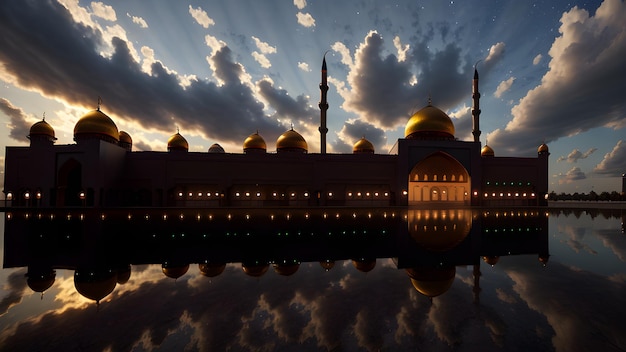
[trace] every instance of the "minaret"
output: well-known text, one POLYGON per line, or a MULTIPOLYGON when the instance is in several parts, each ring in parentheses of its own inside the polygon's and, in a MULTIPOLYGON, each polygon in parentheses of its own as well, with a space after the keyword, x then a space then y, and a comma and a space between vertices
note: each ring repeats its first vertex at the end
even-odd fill
POLYGON ((473 82, 472 94, 473 104, 471 112, 473 119, 473 128, 472 133, 474 137, 474 142, 479 142, 481 133, 479 125, 479 117, 481 112, 479 104, 480 94, 478 90, 478 82, 479 78, 478 73, 476 67, 475 68, 473 82))
POLYGON ((321 93, 321 99, 318 105, 320 109, 320 115, 321 123, 319 129, 320 134, 320 138, 321 154, 326 154, 326 135, 328 131, 327 124, 326 125, 327 119, 326 114, 329 106, 327 102, 327 93, 329 88, 327 82, 327 68, 324 54, 322 65, 321 74, 321 82, 319 86, 321 93))

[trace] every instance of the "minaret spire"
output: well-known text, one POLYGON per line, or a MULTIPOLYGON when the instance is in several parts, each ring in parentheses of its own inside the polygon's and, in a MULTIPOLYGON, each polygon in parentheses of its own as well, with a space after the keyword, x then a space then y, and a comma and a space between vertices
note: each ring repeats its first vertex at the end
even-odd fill
POLYGON ((320 135, 320 142, 321 154, 326 154, 326 135, 328 131, 327 124, 327 119, 326 114, 329 106, 327 102, 327 93, 329 88, 327 82, 327 67, 325 59, 326 52, 323 57, 322 67, 321 72, 321 82, 319 85, 321 93, 321 97, 320 101, 318 105, 320 109, 320 125, 319 129, 320 135))
POLYGON ((479 125, 479 117, 481 112, 479 102, 480 98, 480 94, 478 88, 479 76, 476 67, 480 60, 474 66, 474 73, 472 89, 472 94, 473 104, 471 112, 473 119, 473 126, 472 133, 474 137, 474 142, 479 142, 481 133, 479 125))

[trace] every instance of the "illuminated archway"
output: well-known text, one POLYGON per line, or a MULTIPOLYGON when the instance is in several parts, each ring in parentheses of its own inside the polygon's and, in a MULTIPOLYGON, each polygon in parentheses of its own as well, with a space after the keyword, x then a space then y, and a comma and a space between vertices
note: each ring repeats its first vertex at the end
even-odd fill
POLYGON ((443 152, 436 152, 417 163, 412 169, 409 175, 409 204, 415 204, 423 202, 469 202, 470 178, 466 169, 454 158, 448 154, 443 152))

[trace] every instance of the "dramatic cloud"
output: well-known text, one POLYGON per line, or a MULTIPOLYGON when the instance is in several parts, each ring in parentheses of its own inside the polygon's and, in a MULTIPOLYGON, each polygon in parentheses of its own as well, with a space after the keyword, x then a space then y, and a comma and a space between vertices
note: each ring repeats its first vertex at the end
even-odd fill
POLYGON ((132 22, 140 26, 140 28, 148 28, 148 24, 147 23, 142 17, 132 16, 131 15, 127 13, 127 16, 132 19, 132 22))
POLYGON ((353 63, 346 79, 352 89, 337 89, 344 99, 343 108, 369 123, 385 129, 394 129, 405 123, 410 115, 426 105, 430 92, 438 92, 432 98, 433 104, 444 110, 451 108, 467 97, 466 85, 472 65, 466 62, 463 66, 460 49, 452 44, 448 45, 441 51, 431 53, 426 42, 412 44, 405 61, 400 61, 393 53, 383 57, 384 42, 381 36, 374 30, 367 35, 354 54, 354 61, 346 59, 349 52, 345 46, 337 43, 332 48, 341 53, 343 63, 353 63), (425 84, 414 84, 416 76, 412 70, 417 66, 419 73, 417 81, 425 84), (462 67, 462 70, 450 70, 449 67, 462 67))
POLYGON ((505 49, 506 44, 502 42, 498 42, 490 47, 488 54, 484 61, 485 68, 487 69, 491 69, 495 64, 501 60, 503 55, 504 55, 505 49))
POLYGON ((598 148, 591 148, 584 153, 581 152, 577 149, 572 150, 567 156, 568 157, 562 156, 557 159, 557 162, 563 161, 565 160, 570 163, 575 163, 579 160, 581 159, 585 159, 594 153, 597 149, 598 148))
POLYGON ((198 24, 204 28, 208 28, 210 26, 215 24, 214 20, 208 16, 208 14, 200 7, 194 9, 190 4, 189 6, 189 14, 195 19, 198 24))
POLYGON ((252 55, 257 62, 264 68, 268 68, 271 67, 271 63, 266 55, 276 53, 277 51, 276 47, 274 47, 254 36, 252 36, 253 41, 254 41, 256 46, 259 51, 252 51, 252 55))
POLYGON ((527 93, 520 103, 512 108, 513 119, 502 129, 497 129, 487 137, 494 148, 507 152, 531 153, 541 141, 550 142, 566 136, 574 135, 595 127, 608 126, 615 128, 623 126, 626 113, 622 94, 626 89, 626 69, 622 59, 626 56, 626 27, 622 24, 626 14, 626 4, 618 0, 606 0, 600 6, 593 17, 587 11, 576 7, 563 14, 559 30, 562 35, 555 39, 549 52, 551 59, 549 63, 549 71, 543 76, 541 84, 527 93))
POLYGON ((494 94, 495 97, 500 98, 502 95, 504 93, 510 89, 516 78, 514 77, 510 77, 510 78, 504 81, 503 81, 498 85, 494 94))
POLYGON ((299 24, 305 27, 314 27, 315 25, 315 20, 312 16, 311 14, 307 13, 298 12, 296 15, 298 24, 299 24))
POLYGON ((606 154, 601 162, 594 168, 594 172, 600 174, 615 176, 619 176, 626 173, 626 145, 623 140, 619 140, 612 150, 612 151, 606 154))
POLYGON ((208 137, 238 143, 251 133, 250 126, 254 126, 276 137, 285 130, 263 113, 265 106, 258 101, 249 77, 242 66, 233 60, 231 50, 224 45, 207 59, 219 84, 210 81, 190 80, 169 71, 158 61, 152 62, 149 73, 144 72, 141 66, 130 53, 128 43, 118 38, 113 38, 110 45, 114 48, 111 57, 101 57, 98 48, 103 42, 101 32, 74 22, 72 17, 64 7, 53 2, 7 2, 0 8, 0 30, 6 34, 0 37, 0 60, 5 79, 21 88, 38 92, 47 97, 58 99, 77 106, 95 107, 95 97, 102 96, 104 100, 103 111, 113 116, 119 124, 124 119, 135 122, 149 130, 174 131, 174 125, 183 126, 182 132, 195 130, 208 137), (39 27, 24 29, 22 23, 30 23, 39 27), (228 121, 229 129, 223 129, 224 121, 228 121))
POLYGON ((264 79, 257 83, 257 88, 260 95, 275 109, 277 118, 282 118, 286 119, 288 123, 302 123, 311 122, 314 117, 319 116, 319 110, 313 107, 310 103, 309 98, 303 95, 297 96, 295 99, 290 96, 286 90, 273 87, 273 83, 268 79, 264 79))
POLYGON ((533 59, 532 63, 534 64, 532 65, 538 65, 541 61, 543 57, 541 54, 536 55, 533 59))
POLYGON ((298 68, 305 72, 310 72, 311 70, 308 64, 309 63, 302 62, 298 62, 298 68))
POLYGON ((307 4, 306 0, 294 0, 293 2, 296 7, 300 10, 304 9, 307 5, 307 4))
POLYGON ((0 98, 0 111, 1 111, 10 118, 9 133, 9 137, 17 141, 22 142, 26 139, 24 138, 29 135, 32 123, 27 121, 28 117, 27 116, 22 109, 14 106, 7 100, 3 98, 0 98))

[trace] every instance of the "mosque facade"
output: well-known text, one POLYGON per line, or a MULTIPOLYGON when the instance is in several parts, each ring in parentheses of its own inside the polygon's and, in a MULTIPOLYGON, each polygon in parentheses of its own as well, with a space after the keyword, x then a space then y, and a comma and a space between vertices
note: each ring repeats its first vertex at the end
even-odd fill
POLYGON ((219 144, 212 145, 207 152, 190 152, 187 140, 178 132, 168 139, 166 152, 132 151, 132 138, 127 132, 119 131, 113 120, 98 108, 80 117, 74 128, 74 144, 57 145, 53 127, 43 119, 32 126, 29 133, 30 145, 26 147, 7 147, 5 157, 4 206, 9 207, 180 207, 184 208, 235 207, 398 206, 426 204, 446 204, 481 206, 526 206, 547 205, 549 148, 544 144, 539 146, 536 158, 498 157, 489 145, 481 146, 479 122, 480 113, 477 70, 473 80, 473 141, 461 141, 456 138, 454 124, 447 114, 430 103, 412 115, 406 125, 404 138, 399 138, 391 153, 379 154, 365 137, 355 142, 352 154, 326 153, 327 72, 325 59, 322 66, 321 99, 319 105, 321 113, 320 125, 321 153, 309 153, 306 140, 292 128, 281 135, 275 142, 276 153, 268 152, 267 143, 257 131, 244 139, 242 153, 226 153, 219 144))

